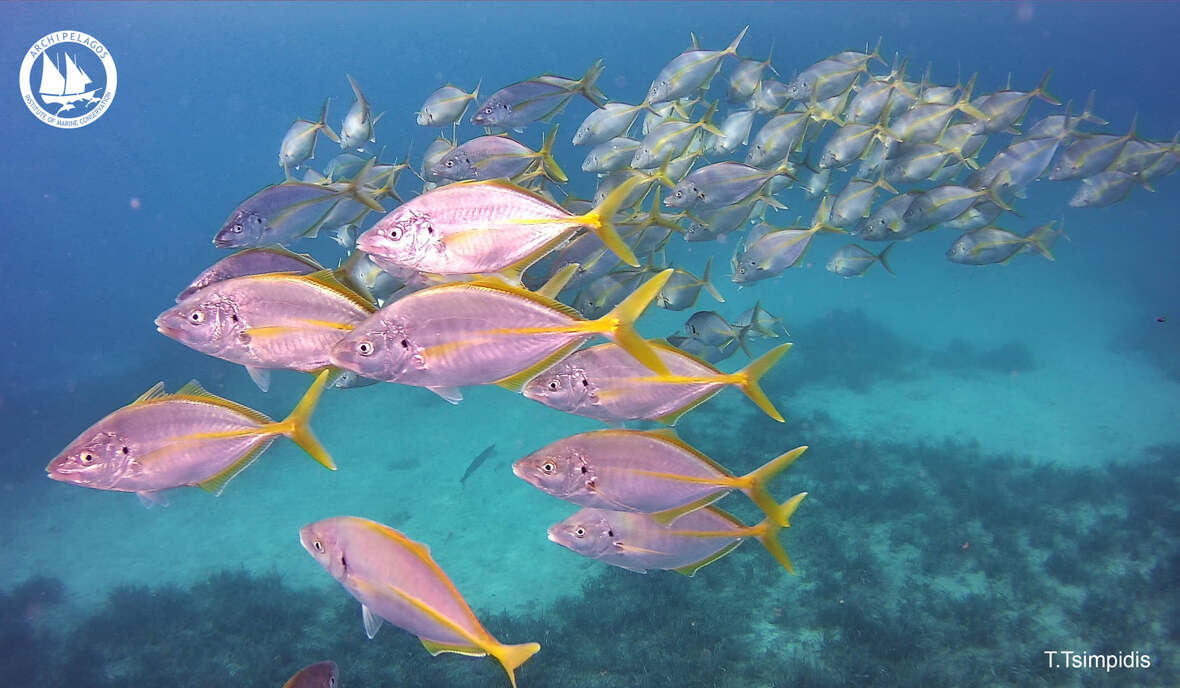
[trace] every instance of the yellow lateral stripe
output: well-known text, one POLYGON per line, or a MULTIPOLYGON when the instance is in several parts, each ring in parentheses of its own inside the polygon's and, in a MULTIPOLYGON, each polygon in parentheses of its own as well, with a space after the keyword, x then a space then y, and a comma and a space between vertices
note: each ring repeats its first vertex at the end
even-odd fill
POLYGON ((664 479, 673 481, 735 488, 739 486, 739 482, 736 478, 724 476, 719 476, 714 478, 689 476, 679 474, 630 468, 618 468, 621 472, 664 479))

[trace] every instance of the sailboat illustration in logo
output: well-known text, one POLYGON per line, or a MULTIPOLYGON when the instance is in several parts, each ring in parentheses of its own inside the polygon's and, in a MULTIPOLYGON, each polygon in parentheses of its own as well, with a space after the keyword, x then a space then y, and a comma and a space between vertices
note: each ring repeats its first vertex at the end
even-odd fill
POLYGON ((56 104, 60 106, 57 115, 75 108, 75 104, 82 100, 84 105, 90 105, 101 100, 96 95, 102 88, 84 90, 92 81, 85 71, 79 67, 69 54, 64 54, 65 66, 65 76, 61 71, 50 59, 47 51, 42 57, 42 74, 39 95, 46 104, 56 104))

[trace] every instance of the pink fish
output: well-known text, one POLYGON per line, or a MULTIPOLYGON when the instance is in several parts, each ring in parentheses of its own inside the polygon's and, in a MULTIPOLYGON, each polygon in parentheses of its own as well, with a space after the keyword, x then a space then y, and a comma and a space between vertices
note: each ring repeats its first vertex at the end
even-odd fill
POLYGON ((786 523, 807 493, 800 493, 783 504, 777 517, 769 517, 756 526, 745 526, 734 517, 714 507, 707 507, 685 514, 669 525, 664 525, 651 515, 589 508, 585 508, 551 527, 548 532, 550 540, 584 556, 640 573, 646 573, 648 569, 673 570, 692 577, 697 570, 733 551, 746 537, 756 537, 788 572, 795 573, 792 563, 777 538, 781 523, 786 523))
POLYGON ((146 505, 163 501, 157 493, 168 488, 197 485, 218 495, 229 481, 259 457, 280 434, 289 437, 325 467, 336 470, 331 458, 311 432, 308 422, 330 373, 326 370, 317 377, 293 412, 284 420, 276 423, 261 413, 209 393, 193 380, 174 394, 165 394, 162 382, 148 390, 133 403, 114 412, 83 432, 46 467, 51 479, 99 489, 136 493, 146 505))
POLYGON ((356 599, 361 602, 364 625, 369 638, 374 637, 383 622, 387 621, 417 636, 432 655, 447 652, 476 656, 492 655, 501 663, 515 688, 515 670, 541 648, 537 642, 506 646, 495 639, 481 624, 451 581, 432 558, 427 547, 382 524, 356 517, 341 516, 305 525, 300 532, 301 543, 311 556, 356 599))
POLYGON ((329 661, 323 661, 305 667, 295 674, 284 684, 282 688, 336 688, 338 681, 338 669, 336 663, 329 661))
POLYGON ((551 298, 494 280, 447 284, 418 291, 389 304, 358 325, 331 350, 331 363, 369 378, 426 387, 455 403, 461 398, 456 387, 492 383, 514 388, 564 357, 586 340, 600 334, 617 342, 650 369, 663 374, 668 371, 651 347, 634 331, 634 323, 652 301, 672 273, 669 268, 651 279, 604 317, 585 321, 577 312, 551 298))
POLYGON ((634 361, 622 350, 610 343, 575 352, 528 382, 522 389, 524 396, 556 409, 609 422, 644 419, 674 424, 686 412, 709 399, 726 386, 734 386, 740 389, 770 417, 780 422, 784 421, 757 382, 793 346, 788 343, 776 347, 736 373, 726 374, 702 360, 659 340, 650 340, 649 344, 672 374, 659 376, 634 361))
POLYGON ((577 434, 554 442, 515 462, 512 469, 517 476, 550 495, 587 507, 652 514, 662 512, 660 520, 667 522, 679 515, 715 501, 734 489, 741 490, 770 517, 779 517, 782 511, 766 489, 767 482, 792 463, 808 448, 803 446, 779 456, 747 475, 736 476, 674 435, 671 431, 603 430, 577 434))
POLYGON ((330 271, 322 271, 307 275, 283 273, 247 275, 215 282, 195 292, 158 316, 156 322, 158 331, 198 351, 245 366, 261 389, 268 389, 270 368, 317 372, 331 366, 328 356, 331 346, 375 310, 375 306, 337 281, 330 271))
POLYGON ((639 265, 634 254, 618 235, 611 222, 640 180, 627 181, 610 194, 595 208, 583 214, 575 215, 538 194, 500 180, 452 184, 429 191, 396 208, 358 238, 357 248, 371 255, 380 267, 405 268, 436 274, 493 274, 515 267, 521 270, 568 239, 581 227, 589 227, 613 251, 631 265, 639 265))

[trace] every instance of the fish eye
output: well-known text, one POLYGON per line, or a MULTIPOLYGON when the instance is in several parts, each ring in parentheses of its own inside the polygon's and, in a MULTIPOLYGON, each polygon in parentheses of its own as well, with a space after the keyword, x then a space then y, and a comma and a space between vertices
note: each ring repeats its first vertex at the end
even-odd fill
POLYGON ((128 455, 130 453, 129 448, 130 447, 125 446, 121 446, 121 450, 124 455, 128 455))
POLYGON ((445 166, 449 168, 450 168, 454 167, 455 161, 452 159, 450 159, 445 162, 445 166))
POLYGON ((559 387, 558 381, 554 379, 549 382, 547 386, 552 391, 557 391, 559 387))
POLYGON ((583 538, 586 534, 586 530, 582 527, 578 527, 578 528, 574 530, 574 535, 579 538, 583 538))
POLYGON ((316 540, 312 542, 314 548, 317 552, 322 553, 325 551, 323 546, 320 540, 316 540))
POLYGON ((547 461, 541 466, 541 470, 546 473, 549 474, 553 473, 556 469, 556 465, 551 461, 547 461))
POLYGON ((240 224, 236 224, 231 227, 231 231, 235 233, 241 233, 243 230, 243 226, 240 224))
POLYGON ((203 323, 205 319, 205 315, 203 311, 197 310, 190 314, 189 318, 193 323, 198 324, 203 323))
POLYGON ((96 457, 90 452, 83 452, 79 457, 80 462, 84 465, 89 465, 93 463, 96 457))
POLYGON ((359 354, 366 357, 372 355, 374 348, 373 344, 369 341, 365 340, 358 343, 356 348, 359 354))
POLYGON ((400 239, 402 235, 401 230, 397 227, 393 227, 388 230, 388 235, 391 240, 396 241, 400 239))
POLYGON ((489 115, 493 113, 493 109, 489 106, 490 107, 485 107, 484 112, 484 114, 488 114, 489 115))
POLYGON ((676 198, 683 198, 683 194, 684 195, 682 191, 676 191, 675 194, 676 198))

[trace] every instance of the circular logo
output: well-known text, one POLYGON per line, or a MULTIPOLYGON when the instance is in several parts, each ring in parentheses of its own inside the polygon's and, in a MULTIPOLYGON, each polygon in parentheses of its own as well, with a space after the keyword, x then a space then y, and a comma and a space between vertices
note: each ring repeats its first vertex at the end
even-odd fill
POLYGON ((32 44, 22 62, 19 75, 22 98, 29 110, 43 122, 58 128, 77 128, 92 123, 108 109, 116 92, 117 73, 114 61, 106 47, 93 37, 81 31, 63 30, 48 34, 32 44))

